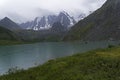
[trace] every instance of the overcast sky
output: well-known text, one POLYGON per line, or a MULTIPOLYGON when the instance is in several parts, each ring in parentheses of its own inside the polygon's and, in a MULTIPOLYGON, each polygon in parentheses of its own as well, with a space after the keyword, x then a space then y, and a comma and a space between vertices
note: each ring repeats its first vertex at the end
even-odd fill
POLYGON ((74 16, 78 15, 82 12, 83 13, 88 13, 89 11, 93 11, 97 9, 102 6, 102 4, 107 0, 0 0, 0 19, 1 19, 6 16, 10 18, 16 22, 23 22, 25 21, 34 19, 37 16, 41 16, 51 14, 55 13, 54 14, 60 13, 58 12, 62 11, 65 11, 69 13, 70 15, 74 16))

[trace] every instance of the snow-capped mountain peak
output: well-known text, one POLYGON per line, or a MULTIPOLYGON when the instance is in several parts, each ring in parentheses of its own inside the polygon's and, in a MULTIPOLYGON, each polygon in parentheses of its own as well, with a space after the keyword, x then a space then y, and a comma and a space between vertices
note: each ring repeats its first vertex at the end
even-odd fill
POLYGON ((70 16, 67 12, 63 11, 64 12, 61 12, 57 15, 50 15, 41 17, 37 17, 32 21, 20 24, 20 26, 26 29, 40 30, 43 29, 50 29, 53 25, 54 23, 59 22, 63 25, 62 26, 68 27, 73 26, 76 22, 73 17, 70 16))

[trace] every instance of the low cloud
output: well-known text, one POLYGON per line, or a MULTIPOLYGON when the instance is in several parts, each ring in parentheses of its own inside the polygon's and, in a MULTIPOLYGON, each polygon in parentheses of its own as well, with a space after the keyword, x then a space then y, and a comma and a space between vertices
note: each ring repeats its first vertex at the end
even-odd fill
POLYGON ((60 12, 61 11, 65 11, 72 15, 72 16, 79 15, 82 11, 82 13, 86 13, 86 15, 89 11, 93 11, 97 9, 102 6, 102 4, 107 0, 0 0, 0 18, 2 18, 6 16, 11 18, 12 19, 16 22, 24 22, 29 20, 33 20, 36 16, 41 16, 51 14, 56 14, 60 12))

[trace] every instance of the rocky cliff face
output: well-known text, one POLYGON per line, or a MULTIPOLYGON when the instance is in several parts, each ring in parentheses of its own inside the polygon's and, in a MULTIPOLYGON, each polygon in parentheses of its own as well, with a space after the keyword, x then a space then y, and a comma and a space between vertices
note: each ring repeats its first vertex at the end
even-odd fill
POLYGON ((59 15, 52 15, 40 17, 34 18, 36 19, 30 22, 20 24, 20 26, 26 29, 38 30, 49 29, 53 26, 54 23, 59 22, 63 25, 61 26, 64 26, 68 28, 72 26, 76 23, 75 19, 68 14, 69 13, 64 12, 60 12, 59 15))

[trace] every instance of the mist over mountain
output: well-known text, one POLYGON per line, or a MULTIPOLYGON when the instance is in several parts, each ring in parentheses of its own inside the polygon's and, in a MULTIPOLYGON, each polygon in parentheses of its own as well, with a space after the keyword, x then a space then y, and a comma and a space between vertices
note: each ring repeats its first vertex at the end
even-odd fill
POLYGON ((55 15, 53 14, 58 14, 62 11, 66 11, 69 14, 74 17, 78 16, 82 13, 86 14, 87 16, 89 12, 90 11, 94 11, 100 7, 101 7, 101 5, 107 0, 73 0, 75 1, 71 0, 63 0, 65 1, 57 0, 48 0, 50 1, 46 0, 0 0, 0 17, 1 19, 5 17, 9 17, 12 20, 17 23, 22 23, 24 22, 33 20, 34 18, 40 16, 44 16, 52 14, 55 15))
POLYGON ((118 0, 107 0, 107 2, 100 8, 94 12, 91 12, 90 10, 90 15, 86 17, 86 15, 84 14, 79 14, 78 18, 81 20, 78 23, 75 18, 70 15, 66 12, 61 12, 57 15, 52 15, 37 17, 32 21, 20 24, 20 25, 17 24, 7 17, 6 17, 0 21, 0 26, 2 26, 10 30, 13 30, 13 32, 17 30, 20 30, 15 33, 18 35, 23 39, 21 40, 30 41, 53 41, 59 41, 63 39, 64 40, 91 40, 89 41, 94 40, 119 40, 120 38, 119 36, 120 32, 120 16, 119 18, 120 10, 120 1, 118 0), (18 28, 21 28, 20 27, 25 29, 23 30, 18 28), (67 28, 72 27, 69 29, 67 28))

